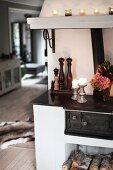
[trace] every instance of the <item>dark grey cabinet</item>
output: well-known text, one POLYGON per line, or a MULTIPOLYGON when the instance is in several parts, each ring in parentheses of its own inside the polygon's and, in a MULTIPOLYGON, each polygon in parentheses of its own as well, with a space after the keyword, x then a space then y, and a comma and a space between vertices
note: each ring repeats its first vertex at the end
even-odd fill
POLYGON ((74 135, 84 136, 100 138, 113 139, 113 117, 112 113, 102 113, 97 112, 77 111, 66 111, 65 114, 65 134, 74 135))

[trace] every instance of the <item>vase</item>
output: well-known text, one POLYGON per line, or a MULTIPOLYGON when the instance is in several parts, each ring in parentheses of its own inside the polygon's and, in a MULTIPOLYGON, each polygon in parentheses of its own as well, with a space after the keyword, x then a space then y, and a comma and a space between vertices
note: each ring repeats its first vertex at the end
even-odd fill
POLYGON ((93 92, 93 96, 98 99, 102 101, 108 101, 110 98, 110 91, 111 87, 107 88, 104 90, 100 90, 102 91, 94 89, 93 92))

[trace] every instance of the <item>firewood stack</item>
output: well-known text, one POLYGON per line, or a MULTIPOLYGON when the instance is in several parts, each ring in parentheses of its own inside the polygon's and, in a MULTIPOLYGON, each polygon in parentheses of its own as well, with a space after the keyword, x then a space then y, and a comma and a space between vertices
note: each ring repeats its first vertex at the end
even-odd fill
POLYGON ((100 156, 102 155, 96 155, 92 160, 89 170, 98 170, 101 162, 102 157, 100 156))
POLYGON ((99 155, 101 154, 95 155, 89 155, 82 153, 84 152, 78 151, 72 151, 67 161, 64 162, 62 166, 62 170, 113 170, 113 153, 112 153, 108 155, 107 154, 105 155, 99 155))
POLYGON ((110 166, 109 170, 113 170, 113 153, 111 153, 110 162, 110 166))
POLYGON ((103 158, 101 162, 100 169, 101 170, 109 170, 110 165, 110 161, 109 156, 108 158, 107 156, 103 158))

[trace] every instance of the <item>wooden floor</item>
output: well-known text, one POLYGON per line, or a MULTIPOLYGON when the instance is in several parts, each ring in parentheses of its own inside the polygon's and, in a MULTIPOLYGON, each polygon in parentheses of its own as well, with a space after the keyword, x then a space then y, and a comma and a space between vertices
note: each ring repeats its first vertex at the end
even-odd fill
POLYGON ((32 100, 33 100, 40 95, 45 91, 47 90, 47 86, 45 85, 36 85, 32 86, 25 86, 21 88, 15 90, 5 95, 0 97, 0 122, 7 121, 14 121, 18 120, 25 121, 29 119, 29 118, 33 118, 33 105, 32 100))
POLYGON ((17 145, 11 146, 8 148, 0 151, 0 170, 36 170, 35 163, 35 157, 34 142, 28 142, 28 143, 17 145))
MULTIPOLYGON (((20 120, 25 121, 30 118, 33 118, 33 114, 32 107, 33 103, 31 101, 35 98, 42 94, 43 92, 47 90, 47 86, 45 85, 33 85, 32 83, 32 86, 28 86, 28 85, 13 91, 1 97, 0 98, 0 123, 4 121, 11 121, 20 120)), ((26 142, 28 143, 15 145, 10 146, 6 149, 2 150, 0 150, 0 170, 36 170, 35 163, 35 155, 34 142, 26 142)))

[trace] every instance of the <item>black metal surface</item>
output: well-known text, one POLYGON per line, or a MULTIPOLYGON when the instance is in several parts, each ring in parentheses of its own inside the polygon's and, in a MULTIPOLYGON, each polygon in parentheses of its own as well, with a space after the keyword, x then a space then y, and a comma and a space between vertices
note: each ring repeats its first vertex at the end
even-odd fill
POLYGON ((50 39, 49 31, 46 29, 44 29, 43 34, 44 41, 45 39, 47 42, 47 39, 49 43, 49 47, 52 48, 52 52, 55 53, 55 30, 53 28, 51 31, 51 37, 50 39))
POLYGON ((113 111, 113 96, 112 98, 111 96, 109 101, 101 101, 97 99, 96 99, 91 95, 86 95, 87 102, 82 104, 78 103, 78 102, 71 99, 72 95, 72 93, 68 94, 70 93, 52 93, 49 91, 46 92, 39 97, 34 100, 33 102, 34 104, 50 106, 54 106, 63 107, 64 109, 75 110, 86 111, 91 112, 89 111, 94 112, 92 111, 97 112, 112 113, 113 111))
POLYGON ((70 98, 72 97, 72 93, 52 93, 49 91, 47 91, 39 97, 32 102, 36 105, 53 106, 63 107, 65 109, 65 134, 70 135, 83 136, 96 138, 109 139, 113 139, 113 97, 110 97, 110 100, 105 102, 95 99, 92 95, 88 95, 86 96, 87 100, 87 102, 83 104, 77 103, 77 101, 74 101, 70 98))
POLYGON ((113 115, 102 113, 100 114, 95 112, 89 113, 91 112, 71 111, 66 111, 65 114, 65 134, 72 135, 84 136, 97 138, 112 139, 113 139, 113 126, 112 128, 113 120, 113 115))
POLYGON ((93 54, 94 65, 94 69, 95 73, 97 70, 97 66, 103 62, 104 62, 105 58, 104 60, 104 52, 103 37, 102 28, 92 28, 91 31, 92 46, 93 54))

